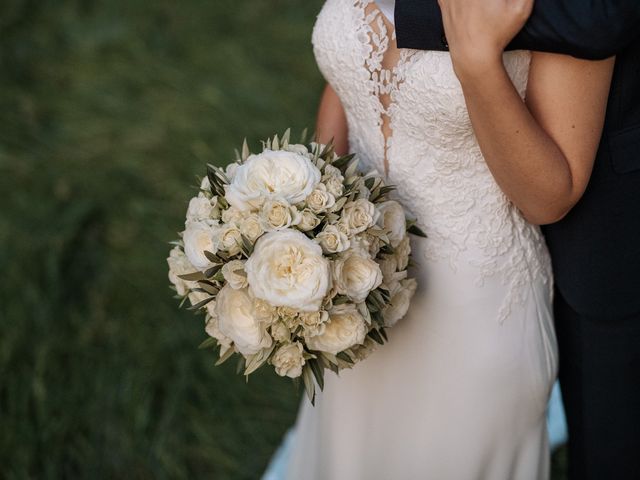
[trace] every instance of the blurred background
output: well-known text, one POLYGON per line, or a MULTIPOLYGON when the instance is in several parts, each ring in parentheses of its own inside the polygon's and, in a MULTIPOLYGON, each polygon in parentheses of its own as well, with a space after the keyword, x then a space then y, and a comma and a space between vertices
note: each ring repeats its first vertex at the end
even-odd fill
MULTIPOLYGON (((255 149, 261 139, 291 127, 295 138, 306 126, 313 130, 315 113, 323 82, 315 64, 310 43, 311 28, 323 0, 189 0, 184 2, 129 0, 0 0, 0 478, 257 479, 294 418, 300 397, 289 381, 266 371, 253 374, 248 384, 236 374, 233 362, 214 368, 215 352, 196 349, 205 336, 203 318, 176 306, 167 277, 168 244, 182 228, 188 199, 195 193, 196 175, 204 175, 204 163, 227 164, 245 136, 255 149)), ((564 478, 564 454, 554 456, 554 479, 564 478)))

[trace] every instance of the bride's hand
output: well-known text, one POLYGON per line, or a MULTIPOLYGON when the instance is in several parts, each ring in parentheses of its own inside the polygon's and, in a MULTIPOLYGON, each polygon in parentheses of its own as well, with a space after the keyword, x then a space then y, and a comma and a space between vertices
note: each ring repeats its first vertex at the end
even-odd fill
POLYGON ((507 45, 522 28, 531 14, 534 0, 438 0, 442 13, 444 27, 449 49, 457 76, 482 74, 483 70, 501 60, 502 53, 507 45))

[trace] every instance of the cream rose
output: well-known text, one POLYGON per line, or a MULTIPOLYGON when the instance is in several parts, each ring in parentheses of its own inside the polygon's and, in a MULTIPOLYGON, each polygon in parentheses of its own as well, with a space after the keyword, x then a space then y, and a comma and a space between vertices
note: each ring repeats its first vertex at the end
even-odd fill
POLYGON ((208 251, 215 254, 218 249, 218 231, 220 227, 213 221, 202 221, 198 222, 190 222, 183 233, 184 250, 187 257, 190 262, 197 270, 204 271, 212 266, 212 262, 205 256, 204 251, 208 251))
POLYGON ((300 213, 300 221, 296 226, 299 230, 304 231, 310 231, 317 227, 320 223, 320 218, 308 208, 304 208, 300 213))
POLYGON ((290 205, 286 200, 278 198, 266 199, 262 208, 261 215, 261 220, 264 231, 269 231, 285 229, 300 222, 300 214, 296 207, 290 205))
POLYGON ((248 285, 246 273, 244 270, 244 261, 235 259, 237 260, 232 260, 225 264, 221 269, 222 274, 229 285, 235 289, 239 289, 247 287, 248 285))
POLYGON ((321 180, 324 185, 326 185, 326 190, 330 193, 336 198, 340 197, 344 191, 344 177, 339 169, 331 165, 326 165, 324 170, 324 174, 321 180))
POLYGON ((367 333, 367 327, 363 318, 354 304, 347 303, 333 307, 329 314, 329 319, 322 334, 311 337, 305 337, 306 344, 312 350, 328 352, 334 355, 349 348, 363 343, 367 333))
POLYGON ((404 237, 395 248, 394 254, 396 258, 398 265, 398 270, 405 270, 408 266, 409 258, 411 251, 410 239, 408 235, 405 235, 404 237))
POLYGON ((303 355, 303 345, 299 342, 294 342, 292 343, 286 344, 278 348, 271 359, 271 363, 275 368, 276 373, 281 376, 286 376, 292 378, 299 377, 302 373, 302 369, 305 362, 303 355))
POLYGON ((363 198, 360 198, 354 201, 348 202, 343 208, 341 221, 346 227, 351 235, 352 235, 362 232, 375 224, 380 214, 376 209, 373 203, 363 198))
POLYGON ((333 194, 327 191, 326 185, 322 183, 319 183, 306 199, 306 205, 315 213, 322 213, 332 208, 335 203, 335 198, 333 194))
POLYGON ((381 242, 380 238, 374 235, 368 234, 366 231, 357 235, 351 239, 352 248, 356 250, 360 250, 366 253, 374 259, 377 255, 381 246, 381 242))
POLYGON ((239 227, 242 235, 252 242, 254 242, 264 233, 264 229, 260 220, 260 218, 257 214, 253 213, 244 218, 240 223, 239 227))
POLYGON ((186 223, 202 221, 208 220, 216 217, 218 213, 217 206, 217 197, 208 198, 201 193, 200 195, 191 199, 187 210, 186 219, 186 223))
POLYGON ((271 325, 271 335, 276 342, 281 342, 281 343, 290 341, 291 335, 291 331, 283 321, 278 321, 271 325))
POLYGON ((241 250, 242 245, 242 241, 240 229, 234 224, 227 224, 222 226, 218 232, 219 244, 219 248, 226 251, 231 256, 238 254, 241 250))
POLYGON ((252 155, 241 165, 237 167, 234 177, 230 184, 225 187, 227 201, 232 205, 242 210, 258 209, 266 198, 281 197, 292 205, 302 202, 313 190, 319 182, 321 175, 319 170, 306 155, 294 152, 266 150, 260 154, 252 155))
POLYGON ((290 329, 295 329, 299 324, 299 320, 298 316, 299 312, 295 309, 287 306, 279 306, 275 308, 279 319, 283 321, 290 329))
POLYGON ((289 152, 297 153, 299 154, 306 155, 310 154, 306 146, 301 144, 290 144, 283 148, 283 149, 289 152))
POLYGON ((167 261, 169 268, 169 274, 168 274, 170 282, 175 286, 177 294, 183 296, 187 294, 189 287, 189 283, 178 276, 183 274, 193 273, 195 269, 186 256, 180 247, 176 246, 171 250, 167 261))
POLYGON ((415 293, 417 287, 417 283, 415 279, 411 278, 396 283, 395 288, 390 292, 391 296, 389 304, 382 312, 386 327, 391 327, 397 323, 397 321, 404 317, 408 310, 412 298, 415 293))
POLYGON ((225 173, 228 179, 231 181, 235 178, 235 174, 239 166, 240 165, 236 162, 232 162, 227 165, 225 169, 225 173))
POLYGON ((397 283, 407 277, 407 270, 399 271, 397 269, 398 265, 396 257, 393 255, 385 255, 382 260, 378 260, 383 276, 383 282, 381 286, 388 290, 392 290, 396 287, 397 283))
POLYGON ((221 216, 222 222, 229 224, 233 224, 237 226, 241 224, 246 217, 246 212, 243 211, 231 205, 230 207, 222 211, 221 216))
POLYGON ((249 355, 257 353, 261 350, 272 346, 272 337, 267 333, 265 324, 260 322, 254 311, 254 300, 247 289, 233 289, 230 285, 225 285, 218 294, 215 307, 215 313, 218 320, 218 325, 221 333, 232 340, 238 352, 244 355, 249 355))
MULTIPOLYGON (((211 337, 216 339, 220 345, 225 348, 229 348, 233 342, 230 338, 223 334, 219 327, 219 323, 218 318, 214 315, 207 315, 206 319, 205 330, 207 334, 211 337)), ((212 304, 215 306, 215 302, 210 302, 207 307, 212 304)))
POLYGON ((328 312, 324 310, 319 311, 302 313, 299 317, 300 322, 303 327, 306 336, 311 337, 324 333, 329 316, 328 312))
POLYGON ((300 311, 311 311, 318 310, 330 287, 331 278, 328 260, 323 256, 321 247, 297 230, 288 229, 267 233, 258 239, 252 254, 245 264, 250 289, 256 297, 265 300, 275 306, 287 306, 300 311))
POLYGON ((338 293, 348 296, 353 302, 357 303, 364 302, 370 292, 379 286, 382 282, 383 277, 379 265, 371 257, 356 250, 349 250, 341 257, 333 262, 333 272, 335 285, 338 293))
POLYGON ((274 307, 267 302, 258 298, 254 298, 254 313, 257 319, 261 322, 265 324, 269 325, 278 319, 278 313, 276 307, 274 307))
POLYGON ((316 240, 320 245, 325 253, 334 253, 346 251, 350 246, 350 241, 347 235, 335 225, 330 225, 325 226, 321 232, 316 236, 316 240))
POLYGON ((395 248, 406 235, 406 219, 404 209, 398 202, 391 200, 376 204, 377 209, 380 214, 377 223, 380 227, 387 231, 391 246, 395 248))

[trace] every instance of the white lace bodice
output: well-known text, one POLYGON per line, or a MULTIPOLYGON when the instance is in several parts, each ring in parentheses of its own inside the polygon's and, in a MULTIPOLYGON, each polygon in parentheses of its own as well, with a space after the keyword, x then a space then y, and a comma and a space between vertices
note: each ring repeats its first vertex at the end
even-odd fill
MULTIPOLYGON (((477 270, 476 281, 479 286, 489 277, 498 277, 508 289, 507 299, 500 315, 502 321, 506 318, 514 302, 524 301, 530 279, 542 275, 551 284, 548 254, 538 228, 528 224, 499 188, 485 162, 474 134, 460 85, 453 69, 449 53, 395 48, 395 32, 372 0, 327 0, 317 19, 312 38, 315 54, 320 70, 339 96, 347 116, 351 151, 359 155, 362 164, 386 173, 389 183, 398 186, 397 197, 417 220, 428 236, 422 254, 429 260, 446 259, 454 270, 463 264, 477 270)), ((524 97, 528 75, 530 52, 516 51, 504 54, 504 63, 518 91, 524 97)))

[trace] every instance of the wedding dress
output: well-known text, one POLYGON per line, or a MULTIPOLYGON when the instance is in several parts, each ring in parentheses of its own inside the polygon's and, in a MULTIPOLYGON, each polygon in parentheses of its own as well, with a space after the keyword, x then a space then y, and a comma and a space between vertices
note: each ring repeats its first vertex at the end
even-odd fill
MULTIPOLYGON (((557 371, 557 350, 551 311, 552 281, 549 256, 539 229, 526 221, 497 185, 484 160, 472 129, 462 92, 448 53, 395 48, 394 27, 372 0, 327 0, 317 19, 312 39, 318 66, 339 97, 348 119, 350 149, 360 157, 361 167, 386 173, 388 183, 398 186, 395 194, 429 237, 412 239, 414 275, 420 283, 407 316, 388 331, 389 341, 361 363, 337 376, 327 372, 324 391, 317 396, 315 408, 304 397, 286 465, 287 480, 527 480, 548 478, 549 452, 545 420, 546 405, 557 371)), ((526 50, 504 53, 505 67, 522 97, 526 89, 530 56, 526 50)))

